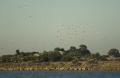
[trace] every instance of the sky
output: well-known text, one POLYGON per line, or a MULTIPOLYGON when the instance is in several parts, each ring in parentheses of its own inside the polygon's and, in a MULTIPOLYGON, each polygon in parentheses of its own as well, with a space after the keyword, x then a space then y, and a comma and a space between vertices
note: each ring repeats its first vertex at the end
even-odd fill
POLYGON ((63 48, 67 51, 70 47, 71 46, 75 46, 77 49, 82 44, 86 45, 88 50, 92 53, 94 53, 98 52, 102 55, 107 54, 110 49, 115 48, 119 50, 120 52, 120 40, 119 42, 120 37, 119 32, 120 34, 120 0, 0 0, 0 56, 5 55, 11 54, 15 54, 17 49, 19 49, 21 53, 22 52, 32 52, 34 51, 42 53, 44 51, 53 51, 56 47, 63 48))

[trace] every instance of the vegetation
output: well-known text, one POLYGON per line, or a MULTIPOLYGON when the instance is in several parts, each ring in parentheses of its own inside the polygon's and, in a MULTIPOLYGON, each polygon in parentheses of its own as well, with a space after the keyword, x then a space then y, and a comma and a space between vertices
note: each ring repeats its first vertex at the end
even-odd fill
MULTIPOLYGON (((98 52, 96 53, 91 53, 87 48, 87 46, 82 44, 83 45, 78 46, 81 48, 77 49, 76 47, 72 46, 71 46, 69 50, 65 51, 64 48, 60 48, 58 47, 53 50, 55 51, 48 51, 50 52, 44 51, 43 53, 35 52, 21 52, 18 50, 16 50, 16 54, 12 55, 4 55, 0 57, 0 62, 3 63, 15 63, 30 62, 36 63, 43 62, 72 62, 74 64, 79 64, 79 61, 88 61, 88 63, 97 64, 98 61, 106 61, 109 59, 107 58, 111 58, 109 56, 119 57, 120 55, 118 50, 114 48, 113 49, 109 49, 111 50, 107 53, 109 54, 105 56, 99 54, 98 52)), ((113 59, 116 60, 120 60, 119 58, 115 58, 117 59, 113 59)))
POLYGON ((114 48, 112 49, 110 49, 110 52, 109 50, 108 55, 113 55, 111 56, 119 57, 120 55, 118 50, 114 48))

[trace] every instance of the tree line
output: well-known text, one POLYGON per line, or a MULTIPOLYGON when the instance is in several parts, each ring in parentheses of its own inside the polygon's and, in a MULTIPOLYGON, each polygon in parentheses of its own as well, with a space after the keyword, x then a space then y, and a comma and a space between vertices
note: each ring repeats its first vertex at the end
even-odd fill
POLYGON ((103 61, 107 61, 107 58, 105 57, 111 56, 116 57, 120 57, 119 51, 116 49, 115 48, 111 49, 110 50, 108 53, 108 55, 104 56, 99 54, 98 52, 96 53, 91 53, 87 48, 87 46, 82 44, 82 45, 79 46, 79 49, 75 48, 77 47, 71 46, 70 49, 65 51, 64 48, 60 48, 58 47, 53 50, 55 51, 44 51, 43 53, 35 52, 21 52, 18 50, 16 50, 16 54, 12 55, 4 55, 0 57, 0 62, 3 63, 14 63, 29 62, 68 62, 75 61, 73 62, 78 61, 88 61, 90 63, 95 63, 100 60, 103 61))

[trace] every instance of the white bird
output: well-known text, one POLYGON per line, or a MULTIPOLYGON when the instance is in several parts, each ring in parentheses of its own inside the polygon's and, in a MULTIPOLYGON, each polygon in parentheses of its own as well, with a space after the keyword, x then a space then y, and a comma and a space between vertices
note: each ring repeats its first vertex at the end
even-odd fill
POLYGON ((20 42, 17 41, 16 43, 18 44, 20 42))
POLYGON ((86 35, 86 31, 83 31, 83 35, 86 35))
POLYGON ((65 25, 63 23, 62 27, 63 29, 65 25))
POLYGON ((83 31, 83 33, 86 33, 86 31, 83 31))
POLYGON ((33 42, 36 44, 38 42, 33 42))
POLYGON ((69 26, 68 29, 70 29, 69 26))
POLYGON ((64 36, 62 34, 59 36, 64 36))
POLYGON ((26 6, 23 7, 26 8, 26 6))
POLYGON ((42 6, 45 6, 45 4, 42 4, 42 6))

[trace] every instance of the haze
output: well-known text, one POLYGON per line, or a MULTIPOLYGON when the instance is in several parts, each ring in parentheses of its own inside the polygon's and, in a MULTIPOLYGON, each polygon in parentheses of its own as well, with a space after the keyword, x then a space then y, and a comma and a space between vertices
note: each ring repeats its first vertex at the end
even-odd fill
POLYGON ((15 54, 15 50, 19 49, 21 51, 27 52, 31 52, 36 51, 41 53, 44 51, 50 51, 54 50, 54 48, 58 47, 63 48, 67 50, 71 47, 69 46, 74 46, 79 49, 79 45, 84 44, 85 44, 92 54, 93 53, 99 52, 101 54, 107 54, 110 49, 115 48, 119 50, 120 52, 120 43, 119 41, 120 37, 119 32, 120 34, 120 0, 0 0, 0 55, 13 54, 15 54))

